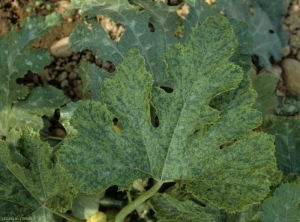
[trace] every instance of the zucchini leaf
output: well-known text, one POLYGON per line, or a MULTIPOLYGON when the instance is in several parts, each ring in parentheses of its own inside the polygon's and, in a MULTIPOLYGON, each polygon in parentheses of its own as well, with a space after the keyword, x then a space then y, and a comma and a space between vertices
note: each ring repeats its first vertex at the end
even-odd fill
MULTIPOLYGON (((56 163, 57 157, 52 156, 52 149, 48 143, 40 141, 39 134, 33 131, 33 129, 25 127, 21 137, 16 146, 12 146, 3 141, 0 141, 0 202, 1 216, 18 218, 19 221, 21 217, 28 217, 32 214, 33 218, 51 217, 51 211, 54 212, 62 213, 71 208, 72 201, 76 194, 75 190, 65 176, 63 168, 56 163)), ((37 219, 35 221, 42 221, 37 219)))
POLYGON ((145 59, 146 64, 146 68, 154 77, 155 85, 170 85, 167 81, 167 71, 162 56, 169 45, 180 41, 184 43, 198 21, 202 21, 209 16, 217 15, 220 12, 203 1, 198 1, 190 4, 190 13, 184 22, 177 14, 177 10, 179 6, 168 6, 163 1, 141 0, 133 1, 139 6, 129 5, 128 0, 98 1, 72 0, 72 7, 79 8, 82 15, 87 18, 88 22, 93 26, 92 30, 88 29, 86 25, 81 23, 74 29, 70 37, 71 48, 75 51, 81 51, 87 49, 93 50, 97 58, 106 61, 112 61, 116 66, 123 60, 126 53, 132 48, 138 48, 145 59), (126 30, 119 42, 109 39, 103 28, 92 18, 99 14, 104 15, 110 18, 116 23, 124 25, 126 30), (184 23, 184 37, 180 40, 175 37, 174 34, 178 27, 184 23), (154 32, 151 32, 148 26, 150 22, 154 27, 154 32), (138 11, 142 8, 142 12, 138 11))
POLYGON ((79 133, 75 136, 68 136, 60 152, 59 162, 66 170, 74 185, 81 191, 87 193, 101 192, 111 185, 118 185, 120 190, 126 189, 135 179, 150 177, 163 182, 178 181, 187 184, 187 190, 199 199, 206 199, 221 208, 231 211, 242 210, 243 206, 262 200, 268 193, 272 175, 277 172, 274 150, 274 137, 264 133, 255 133, 251 130, 260 125, 262 120, 260 112, 252 109, 256 96, 249 79, 238 66, 227 62, 239 44, 232 28, 225 17, 210 17, 195 28, 185 45, 177 44, 171 46, 164 55, 170 83, 173 91, 169 93, 158 87, 153 86, 153 77, 146 69, 145 61, 137 49, 131 49, 117 68, 116 74, 110 79, 104 79, 102 87, 102 101, 82 101, 76 108, 70 122, 79 133), (160 126, 152 125, 150 109, 151 106, 155 108, 160 126), (113 118, 118 118, 118 130, 114 127, 113 118))
POLYGON ((155 215, 159 219, 158 222, 176 222, 181 221, 192 222, 196 221, 207 222, 219 222, 221 218, 219 210, 215 207, 208 203, 205 203, 201 206, 191 200, 180 201, 172 197, 167 194, 157 194, 151 198, 151 204, 153 204, 155 208, 154 208, 156 212, 155 215))
POLYGON ((219 8, 224 11, 226 16, 237 20, 245 22, 248 26, 250 30, 251 35, 253 36, 254 42, 253 46, 250 53, 259 56, 260 61, 260 65, 267 68, 267 69, 272 70, 270 59, 272 58, 276 61, 280 60, 282 52, 282 48, 287 45, 288 41, 288 36, 282 28, 282 20, 283 16, 287 13, 287 9, 289 5, 290 0, 284 1, 280 0, 276 0, 271 2, 266 0, 245 0, 241 1, 227 0, 217 0, 216 3, 219 8))
POLYGON ((46 17, 45 19, 35 16, 25 19, 21 30, 17 32, 8 32, 0 41, 0 47, 3 53, 0 54, 0 136, 11 142, 16 142, 20 135, 15 130, 14 134, 10 129, 20 129, 24 124, 38 130, 44 126, 41 117, 43 115, 49 115, 53 113, 54 109, 65 103, 66 99, 63 93, 59 90, 51 86, 47 86, 43 88, 39 87, 32 90, 29 96, 28 86, 18 85, 16 79, 25 75, 28 70, 37 73, 43 70, 44 66, 50 63, 50 54, 45 50, 31 50, 30 48, 33 41, 45 34, 52 28, 59 25, 62 21, 61 17, 55 13, 46 17))
POLYGON ((300 200, 300 188, 299 184, 290 183, 286 183, 282 185, 276 191, 274 196, 269 198, 265 200, 262 206, 263 212, 263 222, 279 221, 282 222, 298 222, 300 219, 300 212, 299 208, 300 200))
POLYGON ((300 168, 299 164, 300 160, 300 119, 293 117, 289 117, 271 116, 269 125, 264 128, 264 131, 275 135, 276 152, 276 156, 279 169, 286 175, 291 173, 295 173, 300 174, 300 168))

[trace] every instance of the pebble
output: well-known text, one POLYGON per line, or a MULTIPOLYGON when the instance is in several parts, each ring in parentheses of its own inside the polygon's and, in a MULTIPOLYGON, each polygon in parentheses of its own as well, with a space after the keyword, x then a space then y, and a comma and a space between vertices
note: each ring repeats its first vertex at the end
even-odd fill
POLYGON ((61 82, 66 79, 68 75, 67 76, 67 71, 66 73, 65 71, 61 73, 57 78, 58 81, 61 82))
POLYGON ((66 79, 62 81, 60 85, 62 89, 63 88, 70 86, 69 85, 68 79, 67 81, 66 79))
POLYGON ((290 46, 288 45, 284 47, 283 46, 282 52, 282 56, 285 57, 286 57, 290 54, 291 50, 290 46))
POLYGON ((81 99, 82 97, 83 91, 82 93, 83 88, 82 83, 81 85, 77 85, 74 89, 74 90, 76 97, 81 99))
POLYGON ((76 62, 71 62, 67 63, 64 67, 67 72, 71 72, 75 69, 76 65, 76 62))
POLYGON ((69 41, 69 37, 65 37, 54 43, 50 48, 50 52, 53 56, 60 57, 67 57, 71 55, 72 53, 72 51, 70 47, 69 41))
POLYGON ((77 73, 73 72, 71 72, 68 77, 69 80, 73 80, 77 78, 77 73))
POLYGON ((40 73, 41 78, 42 82, 44 85, 48 83, 49 80, 50 82, 51 78, 49 74, 49 70, 46 69, 41 72, 43 73, 40 73))
POLYGON ((279 65, 275 64, 273 65, 272 66, 272 72, 273 70, 272 74, 274 75, 279 79, 281 79, 282 75, 282 69, 279 65))
POLYGON ((288 91, 292 94, 299 96, 300 96, 300 62, 294 59, 288 58, 287 58, 282 61, 282 65, 284 82, 288 91))
POLYGON ((109 62, 103 62, 102 64, 102 68, 106 70, 110 70, 109 69, 111 65, 109 62))
POLYGON ((66 20, 68 20, 69 18, 73 19, 71 18, 71 14, 72 13, 68 14, 64 12, 66 9, 71 9, 71 5, 70 1, 59 1, 55 3, 55 11, 61 14, 63 19, 66 20))

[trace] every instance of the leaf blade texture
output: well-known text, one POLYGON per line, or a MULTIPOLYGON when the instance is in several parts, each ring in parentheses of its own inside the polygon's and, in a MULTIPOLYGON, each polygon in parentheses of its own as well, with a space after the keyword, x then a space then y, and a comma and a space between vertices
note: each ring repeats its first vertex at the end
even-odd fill
POLYGON ((184 221, 191 222, 195 221, 212 222, 216 222, 220 221, 220 213, 218 209, 213 207, 209 203, 204 206, 201 206, 191 200, 180 201, 172 197, 167 194, 157 194, 151 198, 151 203, 154 207, 155 212, 155 216, 158 218, 158 222, 169 222, 167 221, 174 222, 184 221))
POLYGON ((97 58, 110 61, 117 65, 123 60, 126 52, 133 47, 138 48, 146 60, 146 64, 147 70, 151 72, 154 76, 156 85, 168 85, 167 74, 163 60, 162 55, 169 45, 179 41, 184 43, 198 21, 203 21, 209 16, 218 15, 219 11, 214 7, 210 7, 207 3, 200 1, 190 3, 190 12, 187 19, 183 22, 177 14, 178 6, 168 6, 162 1, 140 0, 134 1, 138 6, 130 5, 127 0, 101 1, 91 1, 73 0, 71 5, 75 8, 80 8, 82 15, 88 18, 101 14, 110 18, 116 23, 124 25, 126 30, 122 36, 120 41, 116 42, 108 38, 104 30, 95 22, 90 21, 93 26, 93 30, 89 30, 86 26, 80 23, 73 32, 70 38, 71 47, 75 51, 83 50, 88 48, 94 51, 97 58), (179 25, 184 24, 184 37, 180 40, 173 36, 179 25), (154 32, 149 31, 148 23, 154 26, 154 32), (139 12, 142 8, 143 12, 139 12))
POLYGON ((232 28, 226 19, 222 17, 209 18, 195 29, 185 45, 177 44, 171 46, 164 55, 173 92, 169 93, 158 87, 153 86, 153 77, 145 68, 145 61, 137 49, 130 50, 123 61, 117 68, 116 74, 110 79, 105 79, 102 86, 102 101, 83 101, 74 112, 71 123, 79 134, 68 138, 60 152, 60 162, 78 189, 86 193, 101 192, 110 185, 117 184, 121 190, 126 189, 134 179, 149 177, 166 182, 171 181, 182 181, 187 184, 188 190, 200 199, 204 197, 218 206, 232 211, 241 209, 243 205, 250 204, 263 198, 269 190, 269 173, 277 170, 274 154, 273 137, 262 133, 252 133, 252 129, 260 125, 262 119, 260 113, 252 108, 256 95, 249 79, 238 66, 228 62, 238 44, 232 28), (152 126, 150 107, 155 107, 159 122, 159 127, 152 126), (118 118, 119 131, 114 129, 113 118, 118 118), (210 183, 215 193, 208 189, 210 183), (226 199, 235 200, 231 205, 226 199), (223 193, 221 197, 216 196, 218 192, 223 193), (199 186, 204 188, 199 191, 199 186), (220 183, 224 179, 224 184, 220 183))
POLYGON ((275 192, 275 195, 265 200, 262 206, 263 212, 263 222, 279 221, 286 222, 296 222, 300 220, 300 212, 298 207, 300 202, 300 188, 298 184, 290 183, 285 183, 278 188, 275 192))
POLYGON ((38 209, 45 208, 46 211, 52 210, 54 212, 64 212, 71 208, 72 201, 76 194, 76 192, 65 176, 64 171, 59 165, 55 163, 55 157, 52 156, 52 149, 49 144, 40 141, 39 134, 29 128, 25 128, 21 137, 16 146, 10 146, 3 141, 0 141, 0 164, 2 169, 0 173, 1 181, 0 187, 1 191, 0 204, 1 212, 1 216, 15 217, 16 218, 28 216, 37 210, 36 215, 43 214, 43 210, 39 211, 38 209))
POLYGON ((10 32, 1 39, 0 40, 0 47, 3 51, 0 56, 0 135, 6 137, 8 141, 10 140, 9 135, 10 128, 15 128, 20 129, 20 126, 27 125, 38 129, 42 128, 42 119, 35 114, 43 115, 44 114, 49 114, 50 110, 55 107, 56 108, 66 102, 66 99, 62 92, 50 86, 45 87, 44 90, 38 89, 33 90, 30 99, 26 100, 28 96, 29 92, 27 87, 16 83, 16 79, 25 75, 28 70, 35 72, 40 72, 50 61, 49 53, 43 50, 30 50, 31 45, 34 40, 47 33, 48 30, 58 25, 62 22, 61 17, 55 13, 43 19, 37 16, 33 16, 25 19, 22 29, 18 32, 10 32), (34 109, 32 113, 30 107, 34 109), (45 96, 44 99, 40 97, 45 96), (37 110, 39 106, 41 109, 37 110), (48 104, 46 100, 49 100, 48 104))
POLYGON ((250 53, 253 55, 257 55, 259 58, 260 65, 267 68, 267 69, 272 70, 270 61, 271 57, 276 61, 280 60, 282 52, 282 48, 287 44, 288 40, 287 35, 284 31, 281 26, 281 22, 282 16, 286 14, 289 1, 283 1, 279 0, 273 1, 270 5, 270 2, 265 0, 248 0, 236 2, 231 0, 227 1, 223 0, 217 0, 216 3, 219 8, 224 11, 228 18, 233 18, 237 20, 245 22, 248 26, 253 37, 254 43, 250 53))
POLYGON ((265 122, 267 122, 270 117, 275 113, 275 108, 277 107, 278 103, 278 99, 275 93, 275 90, 277 86, 278 80, 278 79, 274 74, 263 72, 258 75, 254 74, 253 79, 251 76, 252 80, 253 86, 256 91, 258 94, 258 96, 254 105, 255 106, 253 107, 262 112, 263 117, 265 122))
POLYGON ((288 117, 272 116, 270 119, 270 124, 264 127, 264 131, 269 133, 275 135, 276 152, 276 156, 278 167, 285 175, 292 173, 300 173, 300 168, 299 164, 300 158, 300 148, 299 144, 300 132, 300 119, 293 117, 288 117))

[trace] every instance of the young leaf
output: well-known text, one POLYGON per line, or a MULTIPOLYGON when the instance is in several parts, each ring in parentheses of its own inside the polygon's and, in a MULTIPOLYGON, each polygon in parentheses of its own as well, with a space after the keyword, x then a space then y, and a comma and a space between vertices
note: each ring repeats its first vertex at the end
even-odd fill
POLYGON ((0 179, 0 202, 1 216, 13 217, 16 218, 28 216, 33 212, 40 208, 44 208, 52 211, 53 212, 64 212, 71 208, 72 201, 76 194, 76 192, 65 176, 64 170, 58 165, 55 162, 55 157, 52 157, 52 149, 48 143, 40 142, 39 135, 29 128, 25 128, 21 138, 18 142, 17 146, 11 147, 5 141, 0 141, 0 179))
POLYGON ((187 189, 200 199, 205 198, 217 205, 230 211, 241 210, 243 206, 262 199, 268 193, 270 184, 269 178, 272 173, 277 172, 274 154, 273 137, 263 133, 253 133, 252 129, 260 125, 262 119, 259 112, 251 108, 255 100, 256 94, 252 88, 250 81, 237 66, 228 62, 238 44, 232 28, 226 19, 221 17, 207 19, 195 29, 185 45, 175 44, 168 49, 164 56, 173 92, 169 93, 158 87, 153 87, 153 77, 145 68, 145 61, 137 49, 131 49, 126 55, 124 60, 117 68, 116 74, 110 79, 105 79, 102 86, 102 101, 83 101, 74 112, 71 123, 78 132, 76 136, 67 138, 60 152, 60 162, 77 188, 86 193, 101 192, 109 186, 117 184, 121 190, 126 189, 135 179, 149 177, 161 182, 180 181, 187 184, 187 189), (159 120, 159 126, 155 127, 151 124, 150 103, 155 107, 159 120), (114 129, 113 117, 117 117, 121 127, 121 133, 114 129))
POLYGON ((271 197, 265 200, 262 206, 263 212, 264 213, 262 222, 276 221, 285 222, 298 222, 300 219, 300 212, 299 208, 300 200, 300 186, 297 184, 290 183, 285 183, 278 188, 275 193, 274 197, 271 197))
POLYGON ((19 32, 8 32, 0 41, 0 47, 3 53, 0 54, 0 136, 4 136, 9 141, 15 140, 15 138, 9 138, 9 132, 11 128, 19 129, 23 125, 27 125, 37 129, 42 128, 42 119, 34 114, 42 115, 47 114, 67 101, 62 92, 49 86, 43 89, 39 88, 32 91, 28 100, 23 100, 27 97, 28 91, 28 87, 16 84, 16 79, 25 75, 28 70, 35 72, 39 72, 43 70, 44 66, 50 62, 50 58, 49 53, 44 50, 30 50, 32 42, 43 35, 52 28, 60 24, 62 20, 58 14, 55 13, 48 16, 44 19, 34 16, 25 19, 22 28, 19 32))

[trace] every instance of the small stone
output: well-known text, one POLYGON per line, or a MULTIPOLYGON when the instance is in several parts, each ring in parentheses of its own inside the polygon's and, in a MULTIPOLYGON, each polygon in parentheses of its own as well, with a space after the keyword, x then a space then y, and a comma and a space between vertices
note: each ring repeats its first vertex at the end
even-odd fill
POLYGON ((102 60, 96 59, 95 63, 97 66, 101 66, 102 68, 102 62, 103 64, 102 60))
POLYGON ((292 48, 292 53, 293 55, 297 55, 298 51, 298 49, 296 48, 292 48))
POLYGON ((59 1, 55 3, 55 11, 61 14, 63 19, 65 20, 69 20, 67 19, 71 18, 71 13, 69 14, 65 13, 66 8, 67 9, 71 9, 71 5, 70 1, 59 1))
POLYGON ((110 70, 109 69, 111 65, 109 62, 103 62, 102 64, 102 68, 106 70, 110 70))
POLYGON ((74 95, 74 91, 72 90, 71 89, 69 93, 72 98, 74 95))
POLYGON ((293 5, 292 6, 290 12, 291 13, 298 13, 300 9, 299 5, 297 4, 293 5))
POLYGON ((34 75, 33 78, 33 82, 36 84, 40 83, 39 82, 39 76, 38 75, 34 75))
POLYGON ((89 91, 85 93, 84 96, 87 100, 88 99, 92 98, 93 95, 92 92, 89 91))
POLYGON ((288 45, 284 47, 283 46, 282 52, 282 56, 285 57, 286 57, 290 54, 291 50, 290 46, 288 45))
POLYGON ((290 93, 295 95, 300 96, 300 62, 294 59, 288 58, 287 58, 282 61, 283 75, 285 85, 287 89, 290 93))
POLYGON ((292 32, 295 32, 299 30, 299 28, 300 24, 295 22, 293 23, 289 26, 289 30, 292 32))
POLYGON ((282 73, 282 68, 278 65, 274 64, 273 66, 272 64, 272 74, 276 76, 278 79, 281 79, 282 73))
POLYGON ((67 81, 66 79, 62 81, 60 85, 62 89, 63 88, 70 86, 69 85, 68 79, 67 81))
POLYGON ((66 135, 66 131, 64 129, 60 128, 56 128, 54 134, 56 135, 54 136, 61 137, 65 137, 66 135))
POLYGON ((73 80, 77 78, 77 73, 73 72, 71 72, 68 77, 69 80, 73 80))
POLYGON ((44 85, 48 83, 49 80, 50 82, 51 78, 49 74, 49 70, 43 70, 41 74, 40 72, 40 75, 42 82, 44 85))
POLYGON ((82 85, 77 85, 74 89, 74 91, 76 95, 77 98, 82 98, 83 91, 82 93, 83 88, 82 85))
POLYGON ((290 30, 289 29, 289 26, 285 25, 287 24, 282 24, 282 29, 286 31, 290 30))
POLYGON ((68 75, 67 76, 67 71, 66 73, 65 71, 61 73, 57 78, 58 81, 61 82, 66 79, 68 75))
POLYGON ((300 50, 297 52, 296 59, 300 61, 300 50))
POLYGON ((70 62, 68 63, 64 66, 64 67, 67 72, 71 72, 74 71, 74 70, 76 66, 76 62, 70 62))
POLYGON ((55 56, 58 57, 67 57, 71 55, 72 53, 72 51, 70 47, 69 41, 69 37, 66 37, 61 39, 55 43, 50 47, 50 53, 55 56))

